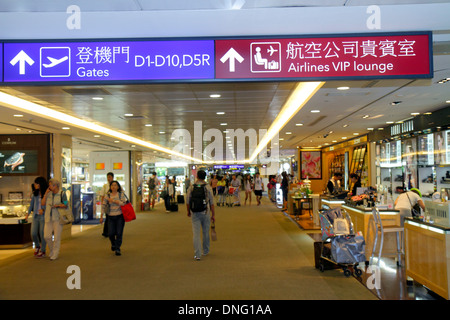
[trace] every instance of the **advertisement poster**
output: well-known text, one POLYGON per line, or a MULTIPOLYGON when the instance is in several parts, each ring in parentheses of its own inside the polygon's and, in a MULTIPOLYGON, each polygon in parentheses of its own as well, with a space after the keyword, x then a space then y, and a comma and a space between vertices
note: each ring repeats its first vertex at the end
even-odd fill
POLYGON ((36 150, 0 150, 0 174, 36 174, 38 171, 38 158, 36 150))

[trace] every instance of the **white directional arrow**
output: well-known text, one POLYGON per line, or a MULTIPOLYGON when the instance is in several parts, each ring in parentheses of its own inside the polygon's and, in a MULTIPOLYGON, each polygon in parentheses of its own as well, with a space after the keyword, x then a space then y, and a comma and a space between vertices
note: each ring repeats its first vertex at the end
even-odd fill
POLYGON ((241 64, 244 59, 234 48, 230 48, 227 52, 220 60, 223 64, 224 63, 228 60, 229 60, 229 72, 235 72, 235 60, 237 60, 241 64))
POLYGON ((23 75, 24 73, 25 75, 25 63, 26 63, 31 66, 32 64, 33 66, 34 62, 22 49, 10 62, 10 64, 14 66, 19 62, 19 74, 23 75))

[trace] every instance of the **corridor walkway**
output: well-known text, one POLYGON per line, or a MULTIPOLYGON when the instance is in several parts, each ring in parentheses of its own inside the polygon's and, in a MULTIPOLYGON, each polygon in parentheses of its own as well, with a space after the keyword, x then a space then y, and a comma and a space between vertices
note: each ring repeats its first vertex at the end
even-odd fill
POLYGON ((262 299, 284 300, 299 299, 377 299, 374 295, 353 277, 345 278, 340 270, 332 270, 322 273, 314 268, 313 240, 269 201, 265 198, 262 206, 218 207, 216 214, 216 226, 218 241, 211 243, 211 253, 200 261, 194 261, 193 254, 191 223, 184 205, 179 206, 180 212, 166 214, 160 205, 156 211, 138 213, 136 220, 126 224, 121 256, 115 256, 110 249, 109 240, 101 237, 101 227, 97 226, 72 236, 70 240, 63 241, 59 259, 52 261, 48 259, 35 259, 30 252, 0 261, 0 299, 117 299, 206 300, 227 299, 241 300, 262 299), (79 266, 81 274, 81 289, 67 289, 66 282, 69 276, 66 269, 72 265, 79 266))

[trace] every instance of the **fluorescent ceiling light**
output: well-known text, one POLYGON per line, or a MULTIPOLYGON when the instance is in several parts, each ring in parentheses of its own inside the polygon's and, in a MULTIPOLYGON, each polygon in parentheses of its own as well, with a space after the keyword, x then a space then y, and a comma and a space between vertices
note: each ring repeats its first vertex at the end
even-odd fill
POLYGON ((92 97, 92 100, 96 100, 99 101, 103 100, 103 97, 92 97))
POLYGON ((136 138, 120 132, 116 130, 107 128, 88 121, 77 118, 62 112, 57 111, 40 105, 2 92, 0 92, 0 102, 6 107, 19 111, 25 112, 36 115, 40 117, 48 119, 93 132, 132 143, 133 144, 143 146, 143 147, 159 151, 192 161, 201 164, 202 160, 163 147, 153 143, 136 138))
POLYGON ((219 98, 222 96, 219 94, 210 94, 210 98, 219 98))
POLYGON ((217 115, 223 115, 226 113, 224 112, 216 112, 217 115))
POLYGON ((23 117, 23 115, 21 114, 16 114, 14 115, 12 116, 14 117, 18 117, 16 118, 23 117))
POLYGON ((320 113, 320 110, 311 110, 311 113, 320 113))
POLYGON ((341 86, 343 87, 338 87, 337 90, 347 90, 350 88, 347 86, 341 86))
POLYGON ((292 93, 276 118, 261 140, 248 160, 250 164, 278 132, 293 118, 324 84, 326 82, 299 82, 292 93))

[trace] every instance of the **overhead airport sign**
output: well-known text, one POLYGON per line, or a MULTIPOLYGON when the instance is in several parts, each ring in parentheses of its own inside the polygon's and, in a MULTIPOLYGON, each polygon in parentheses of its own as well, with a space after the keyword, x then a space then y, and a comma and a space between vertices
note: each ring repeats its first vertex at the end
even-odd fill
POLYGON ((127 81, 210 79, 214 78, 214 40, 182 40, 180 41, 131 41, 77 42, 43 43, 5 43, 4 64, 4 82, 56 82, 127 81))
POLYGON ((215 44, 216 52, 216 79, 237 79, 288 78, 319 79, 357 78, 414 77, 428 77, 432 72, 432 61, 430 37, 428 34, 416 34, 412 35, 363 35, 339 37, 316 37, 273 39, 256 39, 216 40, 215 44))
POLYGON ((360 34, 356 35, 279 38, 200 39, 186 40, 81 41, 39 42, 4 42, 0 54, 3 70, 3 82, 8 84, 41 83, 81 83, 98 82, 107 83, 191 81, 211 81, 318 80, 380 78, 432 78, 432 41, 430 32, 399 34, 360 34))

